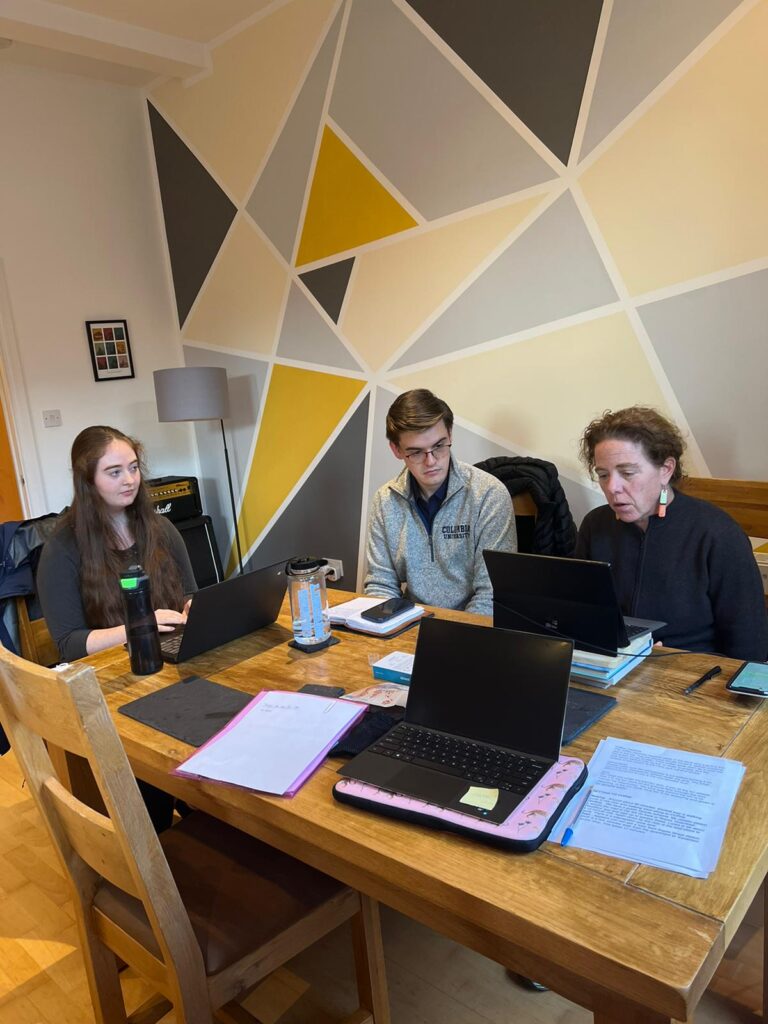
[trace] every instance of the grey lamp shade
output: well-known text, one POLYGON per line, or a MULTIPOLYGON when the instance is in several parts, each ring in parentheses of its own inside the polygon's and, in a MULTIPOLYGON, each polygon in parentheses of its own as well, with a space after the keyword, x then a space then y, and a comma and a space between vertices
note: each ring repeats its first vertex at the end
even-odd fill
POLYGON ((216 419, 223 420, 229 416, 229 401, 228 382, 226 369, 221 367, 181 367, 153 371, 158 417, 160 422, 216 419))

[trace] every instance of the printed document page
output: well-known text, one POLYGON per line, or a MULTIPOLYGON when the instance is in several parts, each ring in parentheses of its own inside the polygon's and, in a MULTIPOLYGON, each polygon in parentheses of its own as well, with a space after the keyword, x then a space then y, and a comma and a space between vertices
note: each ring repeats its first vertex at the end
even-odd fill
POLYGON ((308 694, 276 691, 263 691, 222 730, 175 770, 180 774, 225 782, 277 795, 292 795, 319 764, 336 741, 365 711, 366 705, 308 694))
MULTIPOLYGON (((745 770, 743 765, 735 761, 642 743, 611 738, 602 740, 589 764, 589 779, 592 790, 574 824, 570 845, 698 877, 706 877, 716 866, 731 809, 745 770)), ((575 801, 571 801, 550 835, 550 841, 559 842, 574 813, 575 801)))

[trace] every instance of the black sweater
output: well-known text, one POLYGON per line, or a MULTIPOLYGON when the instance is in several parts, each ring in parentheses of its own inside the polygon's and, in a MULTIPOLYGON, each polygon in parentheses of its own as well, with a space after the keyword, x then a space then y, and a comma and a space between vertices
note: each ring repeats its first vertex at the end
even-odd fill
POLYGON ((664 519, 651 515, 646 531, 618 520, 608 505, 594 510, 585 517, 580 528, 576 548, 576 557, 610 562, 620 604, 624 614, 668 622, 654 636, 668 646, 763 662, 768 658, 768 621, 761 578, 747 537, 731 517, 713 505, 676 491, 664 519))
MULTIPOLYGON (((62 660, 71 661, 87 656, 86 640, 93 627, 88 626, 82 602, 80 586, 80 552, 71 526, 62 526, 45 543, 37 572, 36 585, 48 629, 57 645, 62 660)), ((187 596, 197 591, 197 586, 188 554, 180 534, 171 522, 160 517, 161 528, 166 531, 171 553, 179 568, 183 590, 187 596)), ((136 560, 135 548, 126 549, 126 567, 136 560)))

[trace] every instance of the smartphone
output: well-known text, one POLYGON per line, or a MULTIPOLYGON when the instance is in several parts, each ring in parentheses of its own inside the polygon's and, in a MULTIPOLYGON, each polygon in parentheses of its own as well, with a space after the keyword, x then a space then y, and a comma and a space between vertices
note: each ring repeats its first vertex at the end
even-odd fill
POLYGON ((751 662, 744 662, 731 679, 726 685, 727 690, 737 693, 742 693, 749 696, 768 697, 768 664, 751 662))
POLYGON ((361 617, 369 621, 376 623, 383 623, 414 607, 414 603, 410 599, 403 597, 391 598, 360 613, 361 617))
POLYGON ((298 692, 306 693, 334 698, 342 696, 345 692, 344 688, 340 687, 321 684, 305 684, 298 692))

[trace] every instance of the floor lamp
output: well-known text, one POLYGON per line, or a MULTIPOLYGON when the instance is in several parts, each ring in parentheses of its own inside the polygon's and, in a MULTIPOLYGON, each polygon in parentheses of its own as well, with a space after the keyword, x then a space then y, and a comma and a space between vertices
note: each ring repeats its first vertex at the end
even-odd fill
POLYGON ((220 422, 234 530, 240 574, 244 574, 230 464, 223 420, 229 416, 229 400, 227 369, 220 367, 201 367, 189 366, 185 367, 155 370, 153 375, 159 422, 213 420, 217 418, 220 422))

